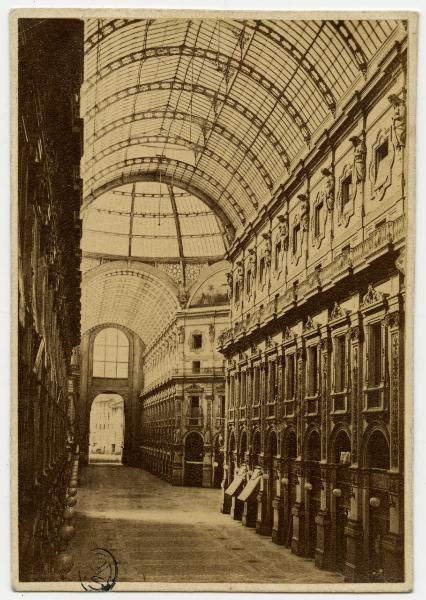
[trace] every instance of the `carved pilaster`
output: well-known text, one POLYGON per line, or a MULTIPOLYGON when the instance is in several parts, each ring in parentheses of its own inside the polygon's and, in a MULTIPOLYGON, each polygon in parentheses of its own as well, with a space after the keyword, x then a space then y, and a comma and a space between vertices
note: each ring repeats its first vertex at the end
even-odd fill
POLYGON ((351 432, 352 438, 351 440, 352 464, 358 464, 359 440, 360 433, 359 430, 359 416, 363 406, 359 406, 359 399, 362 387, 361 383, 362 379, 362 373, 360 372, 361 354, 362 329, 360 325, 355 325, 349 330, 351 349, 352 366, 351 397, 351 432))
POLYGON ((297 443, 297 452, 298 456, 302 456, 302 439, 304 428, 304 412, 303 408, 304 396, 304 373, 306 352, 304 347, 302 347, 297 349, 297 376, 296 405, 295 409, 296 415, 297 443))
POLYGON ((400 466, 400 460, 401 450, 400 445, 401 439, 400 428, 401 422, 400 415, 400 411, 402 391, 401 379, 400 375, 402 370, 400 334, 400 313, 397 311, 387 315, 385 319, 385 324, 389 329, 390 351, 390 448, 390 458, 391 468, 397 470, 400 466))
POLYGON ((328 386, 329 378, 329 359, 330 345, 331 343, 329 337, 323 337, 320 342, 321 354, 321 405, 320 409, 321 427, 321 457, 324 461, 327 457, 327 444, 329 424, 328 425, 329 403, 329 390, 328 386))

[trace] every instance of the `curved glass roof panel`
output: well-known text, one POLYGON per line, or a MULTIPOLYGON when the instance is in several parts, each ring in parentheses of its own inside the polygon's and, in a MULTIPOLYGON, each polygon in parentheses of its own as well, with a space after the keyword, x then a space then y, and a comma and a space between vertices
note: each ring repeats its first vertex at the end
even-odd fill
MULTIPOLYGON (((85 152, 82 163, 85 207, 106 190, 133 180, 170 180, 202 199, 204 194, 229 230, 242 227, 270 197, 310 145, 312 139, 337 116, 351 94, 373 74, 378 55, 385 44, 403 34, 401 23, 396 21, 282 20, 161 19, 87 19, 85 33, 85 80, 82 90, 82 115, 85 120, 85 152)), ((185 241, 189 254, 191 243, 185 241)))
POLYGON ((222 258, 225 251, 224 232, 219 220, 211 209, 196 197, 179 187, 157 182, 136 182, 111 190, 95 200, 88 208, 84 215, 82 245, 83 253, 90 256, 96 254, 144 259, 180 259, 188 257, 195 258, 222 258))
POLYGON ((178 302, 174 292, 169 285, 153 274, 135 266, 128 268, 125 263, 114 262, 109 265, 103 265, 92 270, 83 275, 82 298, 82 333, 101 324, 118 324, 126 327, 137 333, 147 345, 173 318, 179 308, 178 302))

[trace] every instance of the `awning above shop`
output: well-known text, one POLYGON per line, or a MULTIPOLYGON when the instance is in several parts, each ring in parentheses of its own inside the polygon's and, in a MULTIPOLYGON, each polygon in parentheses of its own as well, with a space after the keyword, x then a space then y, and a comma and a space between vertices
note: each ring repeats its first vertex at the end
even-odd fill
POLYGON ((233 497, 239 490, 244 481, 248 471, 246 465, 242 465, 239 469, 233 480, 226 490, 225 493, 233 497))
POLYGON ((238 500, 242 501, 246 501, 250 499, 250 498, 255 492, 260 484, 262 472, 260 468, 255 468, 250 479, 238 497, 238 500))

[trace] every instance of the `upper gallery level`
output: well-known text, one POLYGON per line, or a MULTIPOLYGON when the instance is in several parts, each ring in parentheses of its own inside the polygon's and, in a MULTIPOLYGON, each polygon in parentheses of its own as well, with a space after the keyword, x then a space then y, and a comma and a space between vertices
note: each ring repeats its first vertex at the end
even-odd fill
POLYGON ((406 174, 406 74, 404 45, 394 45, 382 59, 381 69, 353 98, 331 128, 325 131, 304 161, 300 162, 269 207, 259 214, 228 252, 233 268, 228 280, 231 308, 232 328, 225 333, 220 342, 222 348, 226 347, 236 335, 250 330, 333 285, 350 273, 355 273, 365 268, 377 257, 402 246, 405 234, 406 174))
POLYGON ((177 312, 172 319, 164 323, 162 329, 144 351, 144 388, 141 396, 145 396, 172 379, 210 379, 223 376, 223 357, 217 349, 217 340, 229 324, 229 307, 227 293, 226 275, 229 271, 229 265, 224 261, 208 268, 192 290, 186 306, 177 312))

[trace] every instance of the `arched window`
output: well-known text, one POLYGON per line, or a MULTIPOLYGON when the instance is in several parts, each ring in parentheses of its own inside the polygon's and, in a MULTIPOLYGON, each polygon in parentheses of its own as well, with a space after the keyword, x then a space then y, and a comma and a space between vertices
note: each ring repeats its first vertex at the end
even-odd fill
POLYGON ((95 338, 93 350, 93 377, 118 378, 128 378, 129 344, 127 336, 121 331, 115 328, 105 328, 100 331, 95 338))

